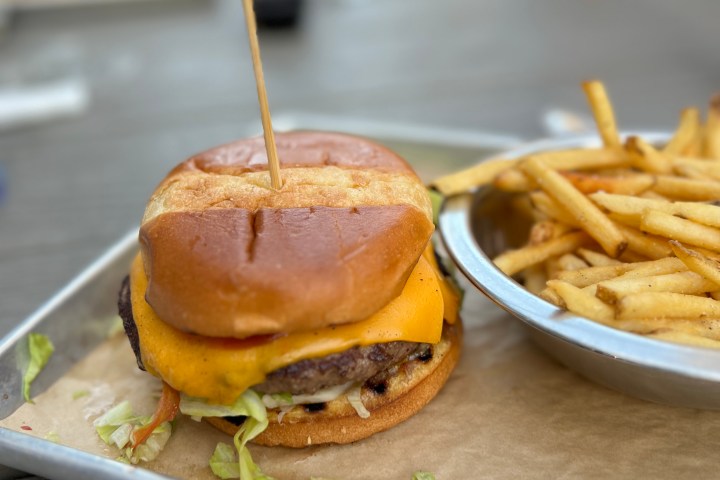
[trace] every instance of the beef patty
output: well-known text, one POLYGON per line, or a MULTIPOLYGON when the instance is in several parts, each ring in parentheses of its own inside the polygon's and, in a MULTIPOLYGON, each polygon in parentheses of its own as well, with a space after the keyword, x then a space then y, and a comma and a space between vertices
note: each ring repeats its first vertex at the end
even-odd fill
MULTIPOLYGON (((376 376, 382 377, 382 373, 407 359, 428 351, 429 345, 409 342, 397 341, 393 342, 355 347, 345 351, 318 358, 302 360, 269 373, 263 383, 253 386, 254 390, 264 393, 312 394, 321 389, 349 382, 361 383, 376 376)), ((140 368, 145 369, 140 355, 139 338, 131 308, 129 277, 125 277, 119 295, 118 308, 127 335, 140 368)))

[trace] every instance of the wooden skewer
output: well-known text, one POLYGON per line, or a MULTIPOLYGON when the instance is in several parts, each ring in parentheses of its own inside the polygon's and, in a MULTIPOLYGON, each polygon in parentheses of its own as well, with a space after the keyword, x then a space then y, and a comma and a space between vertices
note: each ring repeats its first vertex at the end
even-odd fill
POLYGON ((282 181, 280 175, 280 168, 270 114, 260 54, 257 32, 255 13, 253 7, 252 0, 243 0, 243 5, 251 51, 260 108, 261 117, 267 154, 272 187, 278 191, 282 186, 282 181))

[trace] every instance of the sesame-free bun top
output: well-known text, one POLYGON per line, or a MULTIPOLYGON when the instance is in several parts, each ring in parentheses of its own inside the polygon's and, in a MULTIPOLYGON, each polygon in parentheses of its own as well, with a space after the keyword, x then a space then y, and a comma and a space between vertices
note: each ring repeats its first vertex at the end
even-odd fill
POLYGON ((140 231, 141 254, 149 282, 145 299, 163 321, 181 330, 206 336, 243 338, 256 335, 296 332, 366 319, 399 295, 433 231, 431 203, 422 183, 404 160, 384 147, 361 138, 335 133, 296 132, 275 135, 283 184, 279 192, 271 189, 263 138, 242 140, 198 154, 178 166, 160 183, 147 205, 140 231))

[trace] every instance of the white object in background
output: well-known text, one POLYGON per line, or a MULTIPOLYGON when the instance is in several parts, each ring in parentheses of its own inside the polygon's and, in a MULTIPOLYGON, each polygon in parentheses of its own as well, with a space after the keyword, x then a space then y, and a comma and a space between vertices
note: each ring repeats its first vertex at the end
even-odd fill
POLYGON ((30 86, 6 87, 0 88, 0 130, 4 130, 55 119, 63 117, 79 115, 85 112, 89 104, 89 91, 86 82, 79 79, 68 79, 30 86))
POLYGON ((542 123, 545 129, 550 136, 557 137, 587 133, 594 131, 594 122, 592 118, 587 116, 566 110, 560 109, 552 109, 545 112, 542 117, 542 123))

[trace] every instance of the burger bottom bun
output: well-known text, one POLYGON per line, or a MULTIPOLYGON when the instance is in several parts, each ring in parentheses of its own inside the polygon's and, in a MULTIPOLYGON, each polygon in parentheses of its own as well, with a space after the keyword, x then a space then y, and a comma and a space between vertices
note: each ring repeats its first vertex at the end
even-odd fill
MULTIPOLYGON (((459 319, 455 325, 445 325, 441 342, 433 346, 431 360, 417 359, 400 364, 395 372, 384 383, 380 389, 363 386, 361 390, 361 398, 371 416, 364 419, 359 416, 345 395, 326 403, 321 411, 309 412, 302 406, 296 406, 282 417, 282 422, 278 421, 278 410, 268 410, 269 427, 252 442, 267 446, 282 446, 298 448, 321 444, 345 444, 366 438, 376 433, 389 429, 417 413, 440 391, 458 362, 462 340, 462 327, 459 319)), ((234 435, 240 427, 221 417, 205 417, 206 421, 227 434, 234 435)))

